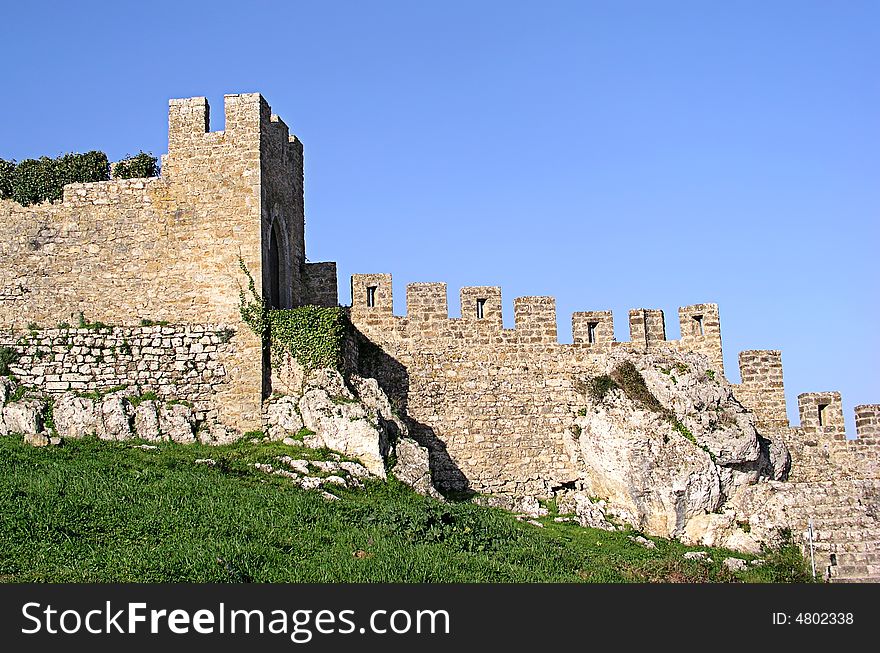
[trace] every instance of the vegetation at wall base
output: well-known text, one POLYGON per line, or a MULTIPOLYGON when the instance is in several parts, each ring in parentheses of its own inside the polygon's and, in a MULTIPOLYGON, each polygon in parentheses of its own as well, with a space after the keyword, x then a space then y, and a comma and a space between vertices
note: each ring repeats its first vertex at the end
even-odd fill
POLYGON ((0 377, 5 376, 9 376, 11 373, 9 366, 15 363, 19 357, 18 353, 15 349, 4 346, 0 348, 0 377))
POLYGON ((629 541, 632 532, 607 532, 542 518, 543 528, 517 521, 511 513, 467 503, 442 503, 419 495, 398 481, 369 481, 362 490, 336 490, 339 501, 326 501, 319 492, 301 490, 285 479, 256 471, 254 462, 272 463, 280 455, 315 459, 330 453, 245 439, 230 445, 216 446, 151 443, 156 449, 138 449, 139 441, 108 442, 95 439, 67 440, 58 447, 32 448, 13 435, 0 440, 0 582, 713 582, 807 582, 810 578, 801 554, 791 542, 762 556, 767 563, 734 574, 721 564, 728 554, 751 560, 749 556, 706 547, 712 563, 684 559, 687 546, 656 538, 653 551, 629 541), (195 464, 199 458, 212 458, 217 465, 195 464))

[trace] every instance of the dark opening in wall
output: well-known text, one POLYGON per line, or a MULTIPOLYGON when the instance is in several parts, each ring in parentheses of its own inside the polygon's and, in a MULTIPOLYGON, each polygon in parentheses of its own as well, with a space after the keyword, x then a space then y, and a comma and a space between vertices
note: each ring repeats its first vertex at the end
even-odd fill
POLYGON ((701 336, 705 335, 704 334, 703 319, 703 315, 694 315, 693 319, 695 323, 695 333, 701 336))
POLYGON ((827 426, 828 419, 828 415, 827 410, 830 404, 824 404, 820 403, 818 406, 818 424, 820 427, 827 426))
POLYGON ((588 343, 592 344, 597 342, 597 330, 599 323, 597 322, 588 322, 588 343))
POLYGON ((485 299, 477 299, 476 306, 476 315, 477 319, 484 319, 484 312, 485 304, 487 300, 485 299))
POLYGON ((375 295, 377 286, 368 286, 366 290, 367 290, 367 298, 366 296, 367 303, 367 307, 375 307, 375 295))
POLYGON ((269 287, 267 300, 271 308, 281 308, 281 276, 282 272, 280 264, 279 247, 279 239, 277 231, 277 221, 270 232, 270 238, 268 262, 269 269, 268 274, 269 287))

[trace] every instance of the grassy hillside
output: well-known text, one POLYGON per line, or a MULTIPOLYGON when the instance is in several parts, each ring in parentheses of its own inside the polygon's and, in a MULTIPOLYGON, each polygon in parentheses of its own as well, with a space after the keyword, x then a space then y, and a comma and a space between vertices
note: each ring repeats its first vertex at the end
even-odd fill
POLYGON ((520 522, 506 512, 465 503, 442 503, 421 497, 396 481, 367 483, 366 489, 337 491, 342 500, 328 501, 318 492, 298 489, 282 478, 269 476, 254 469, 254 462, 274 462, 279 454, 315 458, 328 454, 276 444, 243 442, 221 447, 161 443, 156 450, 138 449, 133 442, 67 441, 61 446, 38 449, 22 444, 19 437, 0 437, 0 580, 7 582, 55 581, 72 582, 174 581, 193 582, 599 582, 808 581, 809 577, 799 552, 791 545, 765 554, 766 564, 734 575, 719 564, 730 552, 709 549, 713 564, 683 559, 688 547, 659 539, 653 551, 628 541, 626 532, 604 532, 542 518, 543 528, 520 522), (197 458, 214 458, 217 466, 194 464, 197 458))

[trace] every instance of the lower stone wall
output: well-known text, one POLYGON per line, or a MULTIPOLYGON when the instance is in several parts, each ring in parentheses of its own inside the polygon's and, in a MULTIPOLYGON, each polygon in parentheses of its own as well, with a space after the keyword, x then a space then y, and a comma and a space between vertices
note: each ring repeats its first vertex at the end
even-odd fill
POLYGON ((238 332, 230 326, 218 324, 190 324, 133 327, 71 328, 34 329, 27 332, 0 331, 0 346, 14 349, 19 357, 10 367, 11 373, 25 386, 40 389, 50 394, 104 392, 123 386, 136 386, 143 392, 153 391, 163 400, 182 400, 192 403, 197 422, 220 423, 237 429, 236 418, 240 410, 236 380, 240 373, 242 360, 254 355, 259 364, 260 351, 258 344, 255 353, 247 331, 238 332))
POLYGON ((450 337, 421 338, 379 329, 362 330, 357 348, 350 348, 347 366, 365 377, 376 378, 394 406, 407 417, 410 435, 430 451, 434 483, 446 490, 473 490, 481 493, 547 497, 552 489, 574 482, 579 476, 572 453, 566 449, 565 434, 585 402, 577 381, 605 371, 598 362, 608 350, 574 345, 509 343, 502 346, 474 346, 472 341, 450 337))
POLYGON ((777 528, 781 526, 789 528, 796 542, 800 543, 806 559, 810 561, 809 526, 812 521, 813 557, 815 561, 817 578, 823 580, 854 582, 880 582, 880 480, 836 478, 832 480, 794 481, 770 484, 770 493, 760 492, 755 495, 761 498, 750 509, 750 525, 755 529, 765 520, 777 528))
POLYGON ((844 439, 818 436, 814 433, 806 433, 800 428, 791 428, 786 441, 792 454, 792 468, 791 479, 795 481, 829 481, 837 479, 880 479, 880 441, 873 437, 859 437, 855 439, 844 439))

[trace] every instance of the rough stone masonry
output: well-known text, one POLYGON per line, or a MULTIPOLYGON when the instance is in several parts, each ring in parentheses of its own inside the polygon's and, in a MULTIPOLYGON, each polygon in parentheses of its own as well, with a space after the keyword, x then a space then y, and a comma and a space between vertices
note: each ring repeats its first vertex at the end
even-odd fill
MULTIPOLYGON (((880 434, 880 405, 856 407, 857 439, 846 439, 839 393, 810 393, 799 396, 800 426, 791 427, 787 419, 780 352, 756 350, 739 354, 741 384, 731 387, 724 375, 719 310, 714 303, 679 308, 680 341, 667 341, 663 311, 637 308, 628 314, 630 342, 616 342, 611 311, 589 310, 572 315, 573 344, 558 343, 555 299, 527 296, 514 300, 514 329, 503 328, 500 287, 483 286, 460 289, 461 318, 449 318, 445 283, 418 283, 406 287, 406 315, 393 314, 391 274, 361 274, 352 276, 351 334, 343 367, 352 383, 379 382, 367 395, 384 397, 380 408, 350 409, 364 419, 397 424, 430 453, 430 481, 442 490, 480 493, 530 502, 554 496, 578 507, 587 523, 603 524, 600 511, 648 531, 697 543, 752 547, 773 529, 787 525, 799 536, 813 518, 820 571, 831 579, 880 579, 877 453, 880 434), (652 413, 617 389, 600 402, 589 394, 590 383, 630 361, 662 409, 652 413), (651 470, 643 479, 632 469, 651 470), (601 507, 585 496, 602 497, 601 507)), ((169 146, 160 177, 67 185, 62 201, 27 207, 0 199, 0 345, 20 354, 11 371, 29 388, 60 398, 88 392, 113 394, 126 385, 157 397, 158 406, 186 402, 188 427, 238 433, 301 423, 299 394, 281 420, 277 395, 297 392, 239 317, 240 258, 254 276, 257 291, 272 308, 338 305, 335 263, 309 263, 305 260, 302 146, 259 94, 225 96, 226 130, 212 131, 205 97, 169 101, 169 146)), ((13 424, 27 413, 3 399, 13 424)), ((369 445, 376 473, 382 444, 369 445)))

